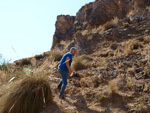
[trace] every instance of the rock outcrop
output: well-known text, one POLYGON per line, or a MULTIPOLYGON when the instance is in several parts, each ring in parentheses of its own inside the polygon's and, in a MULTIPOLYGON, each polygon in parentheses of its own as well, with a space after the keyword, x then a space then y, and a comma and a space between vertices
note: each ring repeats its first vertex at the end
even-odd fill
MULTIPOLYGON (((79 30, 85 29, 87 26, 96 27, 97 27, 104 24, 108 21, 112 20, 115 16, 116 17, 119 19, 124 19, 124 18, 132 16, 133 23, 139 20, 140 17, 135 17, 137 16, 141 16, 145 15, 146 18, 147 13, 145 13, 146 9, 146 7, 150 5, 150 1, 146 0, 95 0, 95 1, 85 5, 76 13, 76 16, 63 15, 59 15, 57 18, 56 25, 56 29, 55 33, 53 37, 53 42, 52 49, 54 49, 56 45, 56 47, 61 45, 62 48, 64 46, 59 43, 63 40, 70 40, 70 41, 74 38, 74 34, 79 30)), ((149 17, 148 15, 147 17, 149 17)))
POLYGON ((66 15, 67 16, 63 15, 59 15, 58 17, 57 15, 57 20, 55 26, 56 26, 56 30, 54 35, 53 38, 53 42, 52 49, 57 45, 55 44, 60 43, 61 40, 66 40, 68 38, 69 40, 69 36, 73 33, 71 33, 71 29, 72 29, 75 18, 76 17, 72 16, 66 15))

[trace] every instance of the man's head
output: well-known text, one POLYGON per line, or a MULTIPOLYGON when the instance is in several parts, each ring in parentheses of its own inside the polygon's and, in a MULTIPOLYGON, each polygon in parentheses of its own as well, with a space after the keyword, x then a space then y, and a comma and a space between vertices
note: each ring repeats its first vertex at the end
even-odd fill
POLYGON ((70 50, 70 52, 73 56, 77 53, 77 49, 74 47, 73 46, 70 50))

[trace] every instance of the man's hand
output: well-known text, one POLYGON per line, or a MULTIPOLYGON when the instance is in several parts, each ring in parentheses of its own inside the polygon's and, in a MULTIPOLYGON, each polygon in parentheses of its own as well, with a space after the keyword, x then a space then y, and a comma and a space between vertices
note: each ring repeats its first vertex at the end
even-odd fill
POLYGON ((69 76, 71 76, 72 71, 70 69, 69 72, 69 76))

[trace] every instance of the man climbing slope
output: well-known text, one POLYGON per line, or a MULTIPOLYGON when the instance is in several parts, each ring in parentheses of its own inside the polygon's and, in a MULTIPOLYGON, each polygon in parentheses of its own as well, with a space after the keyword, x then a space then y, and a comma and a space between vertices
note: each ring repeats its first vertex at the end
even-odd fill
POLYGON ((58 67, 58 71, 61 75, 62 79, 57 87, 59 90, 61 88, 59 96, 60 99, 65 99, 64 94, 65 89, 67 85, 67 81, 68 75, 70 76, 72 72, 70 67, 72 62, 72 56, 73 56, 77 53, 77 49, 74 47, 73 46, 70 50, 70 52, 68 52, 65 54, 64 55, 61 60, 58 67))

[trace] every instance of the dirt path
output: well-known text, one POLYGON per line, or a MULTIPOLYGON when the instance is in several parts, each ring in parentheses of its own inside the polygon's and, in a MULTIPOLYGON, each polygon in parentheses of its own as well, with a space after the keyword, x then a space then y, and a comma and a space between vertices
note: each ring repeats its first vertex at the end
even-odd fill
POLYGON ((103 110, 101 109, 97 109, 99 108, 95 106, 95 108, 94 109, 90 108, 91 106, 90 104, 89 106, 82 95, 74 96, 72 96, 66 95, 66 99, 64 100, 58 98, 58 96, 55 96, 53 100, 53 103, 52 103, 46 107, 44 111, 40 113, 103 113, 101 111, 103 110))

